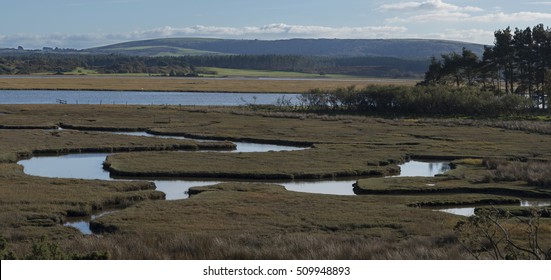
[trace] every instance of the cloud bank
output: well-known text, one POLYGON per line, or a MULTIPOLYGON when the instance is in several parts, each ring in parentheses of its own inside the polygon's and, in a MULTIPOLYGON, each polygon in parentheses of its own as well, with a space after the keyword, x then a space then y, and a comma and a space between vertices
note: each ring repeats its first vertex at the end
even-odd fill
MULTIPOLYGON (((386 18, 386 22, 393 23, 416 23, 439 22, 445 22, 486 23, 502 23, 507 24, 525 22, 533 23, 534 22, 542 22, 551 20, 551 13, 523 11, 512 13, 506 13, 499 11, 486 11, 480 7, 472 6, 460 6, 447 3, 441 0, 429 0, 422 2, 399 2, 380 5, 378 10, 382 12, 392 12, 401 14, 397 17, 386 18)), ((551 5, 550 1, 542 1, 538 2, 529 2, 526 4, 539 5, 551 5)))

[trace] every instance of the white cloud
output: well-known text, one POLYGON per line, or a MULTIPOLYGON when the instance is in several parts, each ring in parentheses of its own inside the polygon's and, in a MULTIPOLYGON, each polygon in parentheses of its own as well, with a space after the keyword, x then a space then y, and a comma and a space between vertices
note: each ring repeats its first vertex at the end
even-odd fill
POLYGON ((235 27, 205 26, 201 25, 186 27, 174 27, 168 26, 147 30, 138 30, 127 33, 102 34, 98 33, 78 34, 66 34, 56 33, 45 35, 30 34, 0 35, 0 47, 16 47, 20 45, 31 50, 44 47, 78 48, 78 49, 110 44, 125 41, 173 37, 202 37, 236 39, 278 39, 301 38, 389 38, 398 37, 407 31, 407 27, 390 25, 376 26, 350 27, 339 27, 292 25, 279 23, 261 26, 235 27))
POLYGON ((506 13, 502 12, 497 12, 479 15, 473 15, 468 13, 456 12, 433 12, 429 13, 421 14, 408 17, 397 17, 386 19, 387 22, 394 23, 416 22, 420 23, 431 22, 456 22, 479 23, 505 23, 511 25, 518 23, 538 23, 542 21, 551 20, 551 13, 529 12, 506 13))
POLYGON ((422 22, 420 23, 429 22, 441 21, 448 22, 455 22, 465 20, 472 18, 471 14, 459 12, 437 12, 435 13, 428 13, 407 17, 396 17, 387 19, 388 22, 403 22, 401 23, 410 22, 422 22))
POLYGON ((471 6, 459 6, 443 2, 442 0, 427 0, 423 2, 402 2, 390 4, 384 4, 379 7, 379 10, 384 11, 407 11, 411 12, 424 11, 443 11, 454 12, 458 11, 469 12, 479 12, 483 10, 482 8, 471 6))
POLYGON ((541 1, 537 2, 529 2, 526 4, 535 5, 551 5, 551 1, 541 1))
POLYGON ((491 22, 501 22, 505 23, 514 22, 538 22, 542 20, 551 20, 551 13, 529 12, 521 12, 506 14, 508 13, 499 12, 497 13, 493 13, 484 15, 476 16, 471 17, 469 20, 486 23, 491 22))

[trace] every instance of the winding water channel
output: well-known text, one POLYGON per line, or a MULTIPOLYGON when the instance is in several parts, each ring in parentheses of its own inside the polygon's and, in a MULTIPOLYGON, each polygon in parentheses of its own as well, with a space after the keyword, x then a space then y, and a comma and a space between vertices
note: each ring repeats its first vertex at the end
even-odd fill
MULTIPOLYGON (((88 179, 95 180, 122 180, 111 177, 108 171, 103 169, 103 163, 109 153, 96 153, 94 154, 73 154, 50 156, 39 156, 17 162, 24 167, 24 172, 29 175, 53 178, 88 179)), ((269 181, 282 185, 289 191, 320 194, 343 195, 355 195, 352 185, 358 180, 355 179, 307 180, 283 181, 269 181)), ((172 179, 155 179, 151 180, 156 186, 158 191, 165 193, 167 200, 188 199, 188 191, 190 187, 206 186, 229 181, 225 180, 206 179, 200 180, 172 179)), ((401 173, 395 177, 410 177, 415 176, 432 177, 450 170, 449 162, 442 161, 434 162, 410 161, 400 165, 401 173)), ((235 142, 236 150, 224 152, 247 152, 290 151, 308 149, 303 147, 298 147, 244 142, 235 142)), ((88 217, 81 217, 68 219, 65 225, 79 229, 84 234, 93 234, 89 227, 90 221, 112 213, 111 211, 97 213, 88 217)), ((462 216, 474 216, 476 207, 461 207, 434 210, 462 216)), ((155 135, 144 132, 104 132, 108 133, 123 134, 139 137, 149 137, 170 138, 190 140, 192 138, 173 136, 163 136, 155 135)), ((537 206, 550 206, 551 202, 547 201, 530 201, 522 200, 520 206, 528 207, 537 206)), ((193 139, 197 141, 211 141, 193 139)), ((219 151, 204 151, 208 152, 221 152, 219 151)), ((245 180, 241 182, 252 182, 245 180)), ((231 180, 235 182, 240 180, 231 180)))
MULTIPOLYGON (((94 154, 73 154, 50 156, 39 156, 17 162, 24 167, 24 172, 29 175, 53 178, 87 179, 96 180, 120 180, 111 177, 108 171, 103 169, 103 163, 109 153, 96 153, 94 154)), ((352 186, 357 179, 336 180, 307 180, 285 181, 269 181, 282 185, 290 191, 321 194, 344 195, 355 195, 352 186)), ((230 180, 191 180, 169 179, 155 179, 151 181, 156 185, 158 191, 164 192, 167 200, 176 200, 188 198, 188 188, 195 186, 205 186, 228 181, 230 180)), ((400 166, 402 171, 401 176, 425 176, 430 177, 449 170, 448 162, 428 162, 410 161, 400 166)), ((235 150, 226 152, 247 152, 290 151, 308 149, 303 147, 298 147, 244 142, 233 142, 237 145, 235 150)), ((91 234, 89 227, 89 222, 111 212, 104 212, 88 217, 69 219, 65 225, 77 228, 84 234, 91 234)), ((149 134, 145 132, 104 132, 109 133, 124 134, 139 137, 153 137, 183 139, 189 140, 191 138, 172 136, 161 136, 149 134)), ((193 139, 197 141, 210 141, 208 140, 199 140, 193 139)))
MULTIPOLYGON (((102 168, 104 161, 109 153, 95 153, 93 154, 73 154, 50 156, 39 156, 17 162, 24 167, 24 172, 29 175, 53 178, 87 179, 108 180, 118 180, 110 176, 109 172, 102 168)), ((291 191, 311 193, 341 195, 354 195, 352 185, 356 180, 344 179, 346 180, 307 180, 285 181, 271 181, 282 185, 291 191)), ((156 184, 158 190, 164 192, 167 200, 187 199, 187 190, 192 186, 201 186, 214 184, 230 180, 200 180, 155 179, 151 181, 156 184)), ((449 170, 448 162, 429 162, 411 161, 399 166, 401 170, 400 176, 416 176, 431 177, 449 170)), ((308 149, 303 147, 298 147, 244 142, 233 142, 237 145, 235 150, 224 152, 234 152, 238 153, 247 152, 290 151, 308 149)), ((191 138, 174 136, 161 136, 149 134, 145 132, 112 132, 118 134, 124 134, 139 137, 156 137, 182 139, 188 140, 191 138)), ((221 151, 203 151, 208 153, 221 151)), ((208 140, 200 140, 192 139, 198 141, 210 141, 208 140)))

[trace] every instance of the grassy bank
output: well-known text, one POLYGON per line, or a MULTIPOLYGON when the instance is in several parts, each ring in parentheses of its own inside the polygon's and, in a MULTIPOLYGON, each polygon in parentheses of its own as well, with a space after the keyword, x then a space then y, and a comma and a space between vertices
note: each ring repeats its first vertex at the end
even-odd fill
MULTIPOLYGON (((109 156, 106 161, 106 166, 113 175, 133 177, 185 177, 208 178, 274 179, 314 179, 365 176, 380 176, 396 174, 400 171, 396 165, 381 165, 377 163, 369 164, 365 159, 369 156, 376 158, 390 156, 389 152, 381 154, 373 151, 373 147, 356 145, 345 146, 331 145, 318 145, 314 148, 302 151, 255 153, 149 153, 126 153, 109 156)), ((396 162, 403 161, 399 155, 394 155, 396 162)))
POLYGON ((210 150, 216 149, 225 150, 231 150, 235 148, 235 145, 229 142, 213 143, 202 143, 189 140, 163 139, 154 139, 146 137, 135 137, 124 135, 109 134, 97 132, 91 132, 68 130, 16 129, 0 129, 0 136, 2 140, 0 143, 0 162, 14 162, 22 158, 28 158, 34 155, 47 154, 90 153, 96 153, 100 152, 107 153, 118 152, 141 151, 182 150, 191 150, 193 151, 201 149, 210 150))

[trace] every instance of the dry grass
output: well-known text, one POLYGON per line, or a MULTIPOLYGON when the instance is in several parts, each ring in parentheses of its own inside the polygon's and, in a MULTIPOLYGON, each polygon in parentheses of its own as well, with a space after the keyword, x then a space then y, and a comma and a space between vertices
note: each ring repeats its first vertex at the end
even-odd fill
POLYGON ((529 185, 550 188, 551 186, 551 162, 520 162, 516 161, 494 160, 485 160, 485 163, 490 170, 487 177, 487 181, 526 181, 529 185))
POLYGON ((102 90, 125 91, 172 91, 183 92, 187 91, 196 92, 240 92, 263 93, 298 93, 305 92, 313 88, 332 89, 351 86, 364 87, 368 85, 381 84, 414 85, 418 81, 410 80, 395 80, 365 79, 343 80, 332 79, 294 80, 224 79, 179 78, 157 77, 92 77, 74 76, 72 77, 19 77, 15 79, 0 79, 0 90, 5 89, 30 90, 34 89, 57 90, 102 90))

